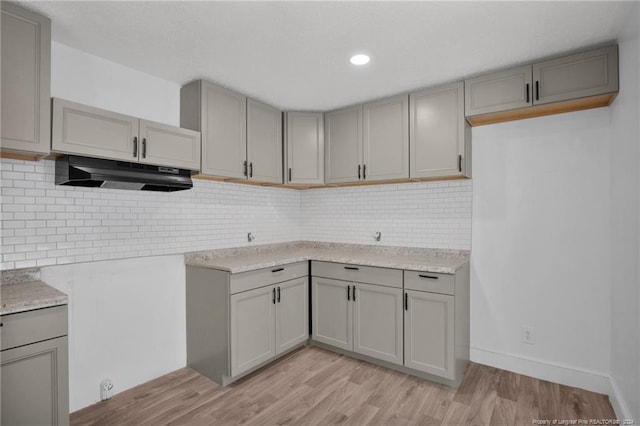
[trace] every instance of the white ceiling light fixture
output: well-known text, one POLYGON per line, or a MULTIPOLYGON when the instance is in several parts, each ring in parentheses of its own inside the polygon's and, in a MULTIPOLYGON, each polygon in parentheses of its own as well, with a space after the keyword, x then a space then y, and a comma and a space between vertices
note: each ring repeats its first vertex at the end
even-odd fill
POLYGON ((350 58, 350 61, 353 65, 360 66, 364 65, 370 62, 370 58, 368 55, 364 54, 356 54, 350 58))

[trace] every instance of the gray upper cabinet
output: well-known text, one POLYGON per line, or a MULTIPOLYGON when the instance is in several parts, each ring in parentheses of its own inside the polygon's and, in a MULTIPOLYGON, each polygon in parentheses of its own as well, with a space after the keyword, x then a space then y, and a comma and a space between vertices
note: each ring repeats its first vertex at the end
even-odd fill
POLYGON ((161 165, 170 165, 180 168, 194 170, 198 170, 200 166, 200 133, 195 131, 175 127, 164 124, 143 120, 139 120, 139 135, 141 142, 141 148, 138 160, 142 163, 161 165))
POLYGON ((362 106, 358 106, 346 108, 339 110, 325 113, 325 183, 333 183, 354 182, 362 179, 362 106))
POLYGON ((200 136, 198 132, 153 122, 60 99, 54 98, 53 102, 52 131, 52 148, 54 152, 135 162, 195 170, 199 169, 200 159, 200 136))
POLYGON ((533 64, 533 79, 536 92, 534 98, 534 104, 543 104, 604 94, 618 91, 618 50, 616 45, 609 47, 533 64))
POLYGON ((285 183, 292 184, 324 184, 324 113, 287 112, 285 116, 285 162, 285 183))
POLYGON ((531 89, 532 75, 531 65, 526 66, 498 72, 469 79, 464 82, 465 88, 465 115, 470 116, 526 107, 532 105, 531 89))
POLYGON ((3 152, 48 154, 50 150, 50 86, 51 24, 49 19, 3 1, 1 5, 1 84, 2 88, 0 134, 3 152))
POLYGON ((247 101, 246 96, 205 81, 200 80, 189 83, 181 89, 181 127, 201 132, 202 138, 201 174, 244 179, 246 175, 247 147, 246 142, 247 123, 246 118, 247 101))
POLYGON ((52 135, 52 151, 57 152, 128 161, 138 161, 139 145, 138 141, 139 129, 139 120, 133 117, 55 98, 53 102, 52 135))
POLYGON ((379 101, 325 113, 325 183, 341 183, 365 181, 376 181, 409 178, 408 96, 403 95, 379 101))
POLYGON ((247 155, 249 180, 279 184, 283 184, 282 167, 283 150, 282 145, 282 112, 272 106, 250 99, 247 102, 247 155))
POLYGON ((549 60, 509 70, 476 77, 465 81, 465 115, 470 124, 479 125, 606 106, 612 102, 619 88, 618 77, 618 49, 616 45, 549 60))
POLYGON ((362 181, 373 181, 409 178, 409 127, 408 95, 401 95, 363 105, 363 142, 362 181))
POLYGON ((410 178, 423 178, 470 175, 470 163, 467 158, 471 152, 470 142, 471 133, 464 116, 464 91, 463 82, 459 82, 416 92, 410 94, 410 116, 411 162, 410 178))

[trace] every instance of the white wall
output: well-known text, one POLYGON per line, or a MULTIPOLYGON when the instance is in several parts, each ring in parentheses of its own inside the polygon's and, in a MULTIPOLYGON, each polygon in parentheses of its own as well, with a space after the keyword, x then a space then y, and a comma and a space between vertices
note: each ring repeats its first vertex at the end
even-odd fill
POLYGON ((610 131, 609 110, 605 108, 473 128, 474 179, 471 272, 471 356, 474 361, 605 393, 609 390, 611 314, 610 297, 610 212, 609 201, 610 181, 609 158, 610 131), (522 326, 535 327, 535 345, 522 343, 522 326))
POLYGON ((633 11, 629 16, 619 41, 620 79, 621 91, 610 109, 612 129, 611 152, 611 184, 612 236, 611 241, 612 267, 611 271, 612 287, 611 357, 612 399, 619 417, 640 419, 640 223, 640 175, 639 171, 640 139, 640 39, 639 31, 640 15, 640 4, 636 3, 633 11))
POLYGON ((85 263, 42 268, 41 279, 69 295, 69 309, 70 410, 75 411, 100 400, 99 383, 106 378, 112 379, 116 393, 183 367, 186 363, 185 280, 184 257, 180 255, 85 263))
POLYGON ((180 120, 180 85, 173 83, 58 43, 53 41, 51 63, 51 90, 52 96, 149 120, 177 126, 180 120))
POLYGON ((472 180, 467 180, 431 182, 358 187, 332 188, 303 191, 301 197, 301 225, 303 239, 319 241, 364 244, 376 244, 373 234, 378 231, 382 233, 382 240, 378 244, 387 245, 459 249, 470 249, 471 241, 471 210, 472 180))

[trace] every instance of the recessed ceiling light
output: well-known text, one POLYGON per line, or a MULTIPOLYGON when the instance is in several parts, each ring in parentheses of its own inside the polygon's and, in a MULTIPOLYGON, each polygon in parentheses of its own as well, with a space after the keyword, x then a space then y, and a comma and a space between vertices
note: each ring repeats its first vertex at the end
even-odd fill
POLYGON ((369 55, 363 54, 358 54, 356 55, 355 55, 350 58, 350 62, 354 65, 356 65, 360 66, 369 63, 370 59, 369 55))

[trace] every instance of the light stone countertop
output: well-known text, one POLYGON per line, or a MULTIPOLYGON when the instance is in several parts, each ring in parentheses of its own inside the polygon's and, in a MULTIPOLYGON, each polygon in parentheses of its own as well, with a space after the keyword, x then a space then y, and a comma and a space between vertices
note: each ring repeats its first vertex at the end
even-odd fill
POLYGON ((300 241, 296 242, 193 252, 184 254, 186 265, 203 267, 237 273, 301 261, 312 260, 418 271, 425 272, 453 274, 468 261, 470 252, 466 250, 455 250, 345 244, 300 241))
POLYGON ((39 280, 39 271, 36 269, 29 270, 24 270, 2 271, 1 277, 0 294, 0 315, 12 314, 37 309, 67 304, 69 296, 39 280))

